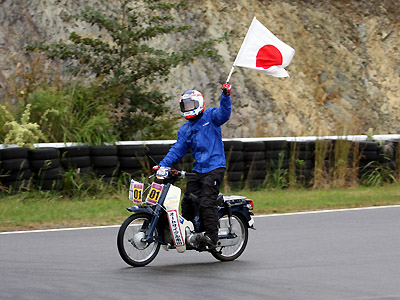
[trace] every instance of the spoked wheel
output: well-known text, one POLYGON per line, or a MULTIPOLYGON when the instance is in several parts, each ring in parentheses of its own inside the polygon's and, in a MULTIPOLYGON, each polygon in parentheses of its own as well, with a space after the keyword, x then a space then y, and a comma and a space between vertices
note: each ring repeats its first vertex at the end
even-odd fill
MULTIPOLYGON (((149 243, 144 240, 151 221, 151 216, 146 214, 142 214, 134 214, 128 217, 120 227, 117 238, 117 245, 120 255, 125 262, 131 266, 140 267, 149 264, 158 254, 160 247, 160 243, 156 242, 149 243)), ((158 236, 160 231, 157 225, 152 236, 158 236)))
MULTIPOLYGON (((214 257, 221 261, 232 261, 238 258, 242 254, 246 247, 248 239, 248 229, 242 218, 238 215, 234 214, 231 219, 232 223, 232 229, 234 233, 238 236, 234 239, 237 239, 233 245, 227 246, 222 246, 218 247, 210 253, 214 256, 214 257)), ((219 220, 220 227, 220 231, 229 232, 229 220, 227 214, 219 220)))

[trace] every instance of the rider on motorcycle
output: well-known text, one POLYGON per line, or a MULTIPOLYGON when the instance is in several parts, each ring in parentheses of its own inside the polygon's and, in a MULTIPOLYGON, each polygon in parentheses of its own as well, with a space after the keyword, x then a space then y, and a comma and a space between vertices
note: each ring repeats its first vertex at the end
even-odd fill
POLYGON ((171 167, 173 163, 178 161, 191 149, 194 160, 193 167, 193 171, 196 175, 188 178, 186 191, 182 200, 182 214, 185 219, 190 220, 194 219, 194 213, 190 194, 197 196, 199 207, 205 230, 204 241, 210 248, 215 247, 218 240, 218 213, 216 201, 219 193, 219 189, 224 177, 226 167, 226 163, 221 131, 221 126, 230 119, 231 111, 231 101, 230 96, 231 88, 231 84, 225 83, 222 87, 222 92, 219 107, 213 107, 205 110, 205 103, 203 95, 198 90, 189 90, 182 94, 180 98, 180 106, 182 114, 188 121, 182 125, 178 131, 176 143, 171 146, 168 153, 160 163, 159 166, 154 167, 155 171, 161 167, 171 167))

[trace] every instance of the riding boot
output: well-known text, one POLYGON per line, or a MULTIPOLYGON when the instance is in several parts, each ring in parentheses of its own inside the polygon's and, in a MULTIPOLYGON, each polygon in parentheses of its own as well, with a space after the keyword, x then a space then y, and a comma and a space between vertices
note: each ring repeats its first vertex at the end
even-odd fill
POLYGON ((206 235, 211 239, 214 244, 216 244, 218 240, 218 214, 217 207, 203 207, 202 212, 203 223, 205 231, 205 235, 206 235))

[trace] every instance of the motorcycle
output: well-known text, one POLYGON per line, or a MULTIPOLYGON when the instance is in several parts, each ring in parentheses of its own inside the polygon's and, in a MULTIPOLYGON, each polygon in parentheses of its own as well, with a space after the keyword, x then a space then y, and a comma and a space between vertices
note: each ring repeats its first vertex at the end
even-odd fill
POLYGON ((210 252, 212 256, 221 261, 232 261, 238 258, 245 250, 248 240, 248 229, 254 229, 253 208, 253 201, 243 196, 224 196, 220 194, 217 199, 219 224, 218 241, 216 247, 211 248, 203 242, 204 230, 195 195, 190 195, 196 216, 191 220, 187 220, 179 214, 181 199, 181 189, 174 184, 178 178, 183 178, 194 174, 167 168, 164 175, 158 183, 154 181, 145 188, 143 183, 132 179, 129 188, 129 199, 134 202, 133 206, 126 209, 133 214, 124 221, 119 230, 117 238, 117 245, 120 256, 128 264, 135 267, 145 266, 154 260, 162 246, 164 250, 176 249, 177 253, 183 253, 187 250, 206 251, 210 252))

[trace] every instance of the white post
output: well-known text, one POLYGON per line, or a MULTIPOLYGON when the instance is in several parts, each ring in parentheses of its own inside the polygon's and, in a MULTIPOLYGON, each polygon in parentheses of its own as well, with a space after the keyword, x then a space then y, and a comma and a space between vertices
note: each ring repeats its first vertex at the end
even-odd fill
POLYGON ((226 81, 226 82, 230 82, 229 81, 234 70, 234 66, 232 66, 231 70, 226 81))

